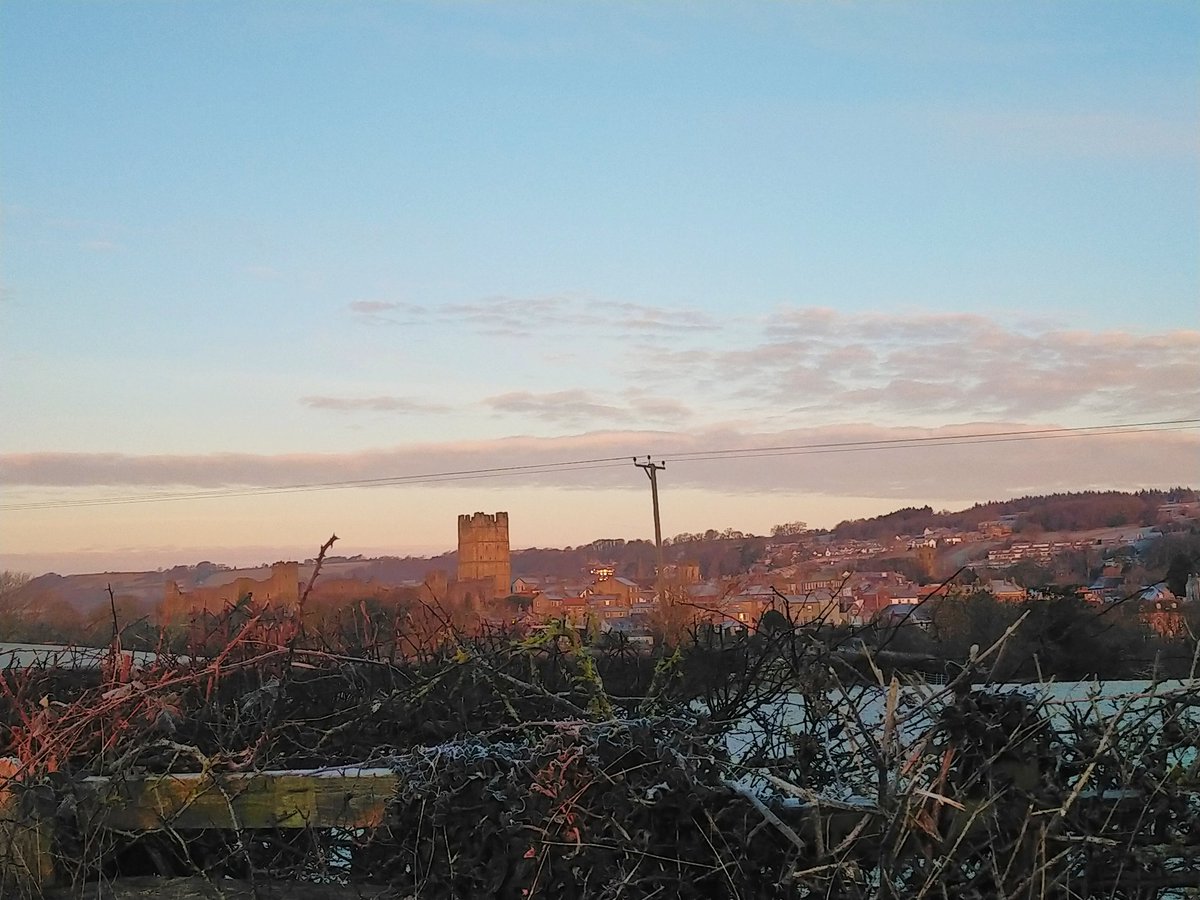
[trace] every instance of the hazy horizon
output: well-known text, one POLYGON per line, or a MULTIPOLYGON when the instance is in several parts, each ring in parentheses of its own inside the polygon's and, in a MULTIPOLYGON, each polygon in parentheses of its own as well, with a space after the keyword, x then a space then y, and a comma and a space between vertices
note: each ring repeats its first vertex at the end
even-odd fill
MULTIPOLYGON (((49 573, 68 575, 160 570, 207 561, 235 568, 260 568, 281 560, 305 560, 315 558, 324 537, 310 545, 254 545, 183 547, 144 547, 17 555, 0 555, 0 569, 23 572, 36 576, 49 573)), ((437 557, 456 552, 456 537, 452 534, 446 544, 404 544, 396 546, 370 546, 352 545, 340 537, 329 554, 335 557, 437 557)), ((614 531, 579 539, 542 542, 523 540, 536 523, 522 522, 510 514, 513 551, 577 547, 602 539, 653 540, 652 534, 630 535, 614 531)), ((767 526, 750 527, 724 522, 705 523, 683 531, 702 532, 710 528, 721 530, 728 527, 749 534, 768 536, 771 527, 797 518, 774 520, 767 526)), ((811 528, 829 529, 849 518, 865 518, 897 511, 903 507, 890 506, 877 511, 831 521, 802 520, 811 528)), ((928 506, 936 511, 961 512, 977 504, 1017 498, 987 498, 960 506, 916 501, 908 506, 928 506)), ((455 531, 455 517, 447 523, 439 523, 439 531, 455 531)), ((664 532, 664 538, 671 538, 682 531, 664 532)), ((1170 487, 1193 490, 1190 486, 1179 484, 1170 487)), ((471 510, 463 512, 495 512, 495 510, 471 510)))

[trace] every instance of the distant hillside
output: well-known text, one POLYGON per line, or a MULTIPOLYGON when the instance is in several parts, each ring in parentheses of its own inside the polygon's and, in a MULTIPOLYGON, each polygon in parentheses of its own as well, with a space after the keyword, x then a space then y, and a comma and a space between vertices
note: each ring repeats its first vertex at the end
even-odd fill
MULTIPOLYGON (((1181 487, 1169 490, 1083 492, 1033 496, 977 504, 961 511, 935 511, 929 506, 905 508, 873 518, 842 522, 829 532, 838 540, 886 540, 898 535, 919 533, 928 528, 976 529, 979 523, 1006 515, 1019 515, 1018 531, 1075 531, 1156 524, 1161 504, 1196 500, 1196 490, 1181 487)), ((149 611, 162 599, 165 581, 176 581, 184 591, 231 582, 238 577, 265 578, 268 566, 237 569, 207 561, 160 571, 61 576, 52 573, 39 576, 6 598, 0 607, 38 609, 49 605, 89 616, 108 608, 108 587, 128 608, 149 611)), ((512 576, 578 576, 597 563, 614 566, 617 575, 644 580, 653 578, 656 551, 650 541, 609 538, 574 547, 513 549, 512 576)), ((666 563, 698 562, 702 578, 744 573, 765 554, 769 538, 728 529, 679 534, 663 542, 666 563)), ((457 552, 449 552, 435 557, 329 557, 323 569, 324 579, 355 579, 380 585, 397 586, 421 581, 435 569, 453 577, 457 569, 457 552)), ((301 563, 299 573, 302 583, 311 576, 313 559, 301 563)))
POLYGON ((79 610, 89 610, 109 603, 107 590, 110 585, 116 596, 128 598, 140 604, 148 605, 162 599, 164 574, 152 572, 131 572, 62 576, 52 573, 45 574, 31 580, 13 595, 15 601, 31 604, 35 608, 43 600, 52 599, 79 610))
MULTIPOLYGON (((554 576, 567 578, 580 575, 596 564, 613 565, 617 575, 637 579, 651 579, 655 569, 655 550, 652 542, 646 540, 600 539, 586 544, 563 548, 526 548, 511 550, 511 567, 513 576, 554 576)), ((667 562, 698 562, 705 577, 741 572, 762 554, 766 539, 749 535, 732 538, 721 536, 710 538, 697 535, 693 539, 675 542, 664 548, 667 562)), ((359 563, 354 575, 359 578, 389 583, 423 579, 429 571, 440 570, 452 576, 457 570, 457 552, 450 552, 434 558, 380 558, 359 563)))
POLYGON ((1020 515, 1022 524, 1048 531, 1075 531, 1128 525, 1139 526, 1153 525, 1157 520, 1161 504, 1193 499, 1197 493, 1192 489, 1180 487, 1165 491, 1150 490, 1133 493, 1115 491, 1097 492, 1092 491, 1021 497, 1013 500, 982 503, 957 512, 944 511, 934 512, 931 507, 907 508, 873 518, 844 521, 831 530, 837 539, 877 539, 921 532, 927 528, 954 528, 973 531, 981 522, 1007 515, 1020 515))
POLYGON ((568 577, 579 575, 595 564, 612 564, 618 576, 633 578, 645 578, 653 576, 655 555, 653 544, 645 540, 603 539, 583 545, 563 549, 547 548, 534 548, 512 551, 512 569, 514 577, 546 575, 568 577))
MULTIPOLYGON (((655 550, 652 542, 645 540, 626 541, 619 539, 605 539, 565 550, 547 549, 532 549, 512 552, 512 568, 514 577, 522 575, 549 575, 570 576, 579 574, 595 563, 613 564, 617 575, 635 579, 649 580, 653 578, 655 569, 655 550)), ((744 573, 764 555, 768 538, 760 536, 737 533, 730 534, 711 531, 705 534, 681 535, 664 542, 664 558, 667 563, 698 563, 701 577, 707 578, 744 573)))

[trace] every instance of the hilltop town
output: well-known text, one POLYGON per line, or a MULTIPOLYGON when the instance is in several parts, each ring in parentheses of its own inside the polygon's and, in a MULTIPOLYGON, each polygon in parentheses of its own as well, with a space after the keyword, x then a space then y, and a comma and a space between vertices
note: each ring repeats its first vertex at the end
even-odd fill
POLYGON ((554 620, 597 636, 616 632, 633 644, 650 644, 666 610, 693 626, 754 631, 772 610, 796 624, 860 625, 890 621, 927 627, 932 598, 987 596, 1009 604, 1066 593, 1093 605, 1132 600, 1145 608, 1145 620, 1164 634, 1181 629, 1185 603, 1199 603, 1195 573, 1200 555, 1200 498, 1193 491, 1075 494, 980 505, 954 514, 913 507, 874 519, 847 521, 832 529, 814 529, 799 521, 776 525, 766 537, 727 530, 680 534, 663 540, 664 569, 657 573, 655 545, 643 540, 603 539, 564 549, 512 549, 508 513, 459 515, 457 550, 436 558, 325 556, 315 583, 316 558, 242 570, 207 562, 155 572, 41 576, 7 593, 1 614, 7 633, 29 640, 104 640, 111 635, 112 619, 143 626, 183 625, 246 604, 293 611, 305 593, 309 609, 331 616, 346 606, 400 602, 454 612, 476 625, 537 629, 554 620))

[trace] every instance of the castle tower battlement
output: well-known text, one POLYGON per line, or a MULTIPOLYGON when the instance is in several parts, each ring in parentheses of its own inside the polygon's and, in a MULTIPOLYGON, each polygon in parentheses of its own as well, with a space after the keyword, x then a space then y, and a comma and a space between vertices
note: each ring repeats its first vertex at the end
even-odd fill
POLYGON ((458 580, 462 582, 489 579, 494 584, 495 598, 507 597, 511 591, 511 569, 508 513, 501 511, 493 515, 477 512, 471 515, 463 514, 458 516, 458 580))

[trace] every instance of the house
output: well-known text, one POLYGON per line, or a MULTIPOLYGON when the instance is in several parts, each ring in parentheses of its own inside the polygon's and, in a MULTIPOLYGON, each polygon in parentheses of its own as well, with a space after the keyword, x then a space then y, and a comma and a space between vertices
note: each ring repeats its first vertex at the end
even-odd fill
POLYGON ((1003 537, 1012 534, 1015 521, 1010 521, 1016 517, 1001 517, 995 520, 981 521, 977 527, 978 532, 986 537, 995 538, 1003 537))
MULTIPOLYGON (((1087 588, 1088 593, 1102 602, 1114 602, 1121 599, 1125 594, 1123 577, 1118 574, 1103 574, 1087 588)), ((1109 567, 1105 567, 1105 572, 1109 572, 1109 567)), ((1119 572, 1119 566, 1116 570, 1119 572)))
POLYGON ((1166 503, 1159 505, 1157 512, 1157 517, 1159 522, 1183 522, 1200 517, 1200 501, 1192 501, 1166 503))
POLYGON ((865 591, 857 594, 851 608, 847 612, 861 624, 872 620, 875 615, 891 603, 891 597, 887 590, 865 591))
POLYGON ((609 574, 603 577, 598 577, 593 581, 592 590, 598 593, 611 594, 618 596, 627 603, 631 603, 638 595, 641 589, 638 583, 630 579, 609 574))
POLYGON ((534 592, 531 608, 535 616, 548 619, 561 617, 565 595, 562 590, 546 590, 534 592))
POLYGON ((721 621, 738 624, 745 627, 750 627, 756 624, 766 610, 770 608, 770 601, 762 596, 741 594, 725 599, 719 606, 721 621))
POLYGON ((630 600, 617 594, 603 594, 596 593, 587 595, 587 611, 590 617, 598 621, 629 618, 631 611, 631 604, 630 600))
POLYGON ((1153 603, 1177 603, 1178 599, 1168 587, 1164 584, 1159 583, 1141 588, 1138 593, 1137 599, 1144 603, 1148 602, 1153 603))
POLYGON ((1028 597, 1026 590, 1013 582, 1001 579, 992 579, 984 584, 983 590, 990 594, 997 600, 1003 602, 1024 602, 1028 597))
POLYGON ((532 613, 535 618, 543 620, 552 619, 561 619, 576 627, 586 624, 589 608, 589 599, 578 592, 556 588, 538 592, 534 595, 532 603, 532 613))
POLYGON ((850 578, 851 572, 825 571, 812 574, 800 582, 801 593, 808 593, 821 590, 837 590, 850 578))
POLYGON ((693 584, 700 581, 700 566, 698 562, 687 562, 664 565, 664 577, 667 581, 685 584, 693 584))
POLYGON ((1167 638, 1180 637, 1188 633, 1183 611, 1183 606, 1170 590, 1162 585, 1152 585, 1141 590, 1138 597, 1140 619, 1160 635, 1167 638))
POLYGON ((542 588, 543 579, 523 576, 515 579, 512 583, 512 593, 522 595, 532 595, 542 588))
POLYGON ((879 610, 874 619, 876 623, 885 626, 914 626, 929 630, 932 624, 932 610, 927 604, 893 603, 879 610))
POLYGON ((817 623, 831 626, 844 624, 844 618, 837 596, 828 591, 817 591, 800 595, 785 595, 772 607, 789 617, 792 623, 797 626, 817 623))
POLYGON ((937 597, 943 597, 948 594, 950 586, 941 584, 920 585, 917 589, 918 602, 923 603, 937 597))
POLYGON ((654 641, 651 631, 636 621, 629 619, 615 619, 601 622, 601 631, 611 639, 622 640, 637 650, 648 652, 653 649, 654 641))

